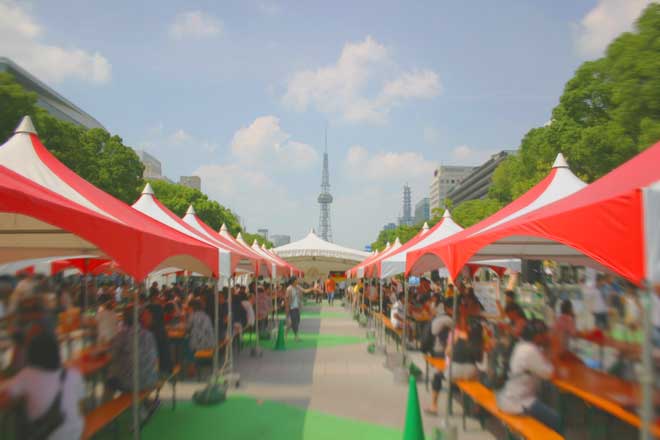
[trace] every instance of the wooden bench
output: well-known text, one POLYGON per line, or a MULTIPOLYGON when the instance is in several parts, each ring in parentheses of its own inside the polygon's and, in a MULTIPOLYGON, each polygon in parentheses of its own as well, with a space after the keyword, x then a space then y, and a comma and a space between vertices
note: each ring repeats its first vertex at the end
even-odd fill
MULTIPOLYGON (((201 370, 200 368, 202 363, 207 363, 212 362, 214 353, 214 349, 206 349, 204 350, 199 350, 195 352, 194 356, 196 364, 198 376, 198 381, 201 381, 201 370)), ((218 344, 217 349, 218 351, 226 347, 229 343, 229 338, 226 338, 218 344)))
POLYGON ((424 355, 425 364, 426 368, 425 373, 425 382, 426 388, 428 391, 429 375, 429 365, 433 366, 438 372, 443 372, 445 369, 445 360, 442 358, 433 357, 429 355, 424 355))
POLYGON ((494 392, 480 383, 476 381, 457 380, 455 383, 463 395, 463 424, 465 429, 466 408, 467 404, 465 397, 468 396, 477 405, 485 410, 506 426, 508 439, 512 439, 517 436, 526 439, 560 440, 564 437, 532 417, 524 415, 514 415, 503 412, 498 408, 494 392))
MULTIPOLYGON (((99 406, 85 415, 85 425, 82 437, 83 440, 90 439, 111 424, 115 425, 117 420, 121 415, 132 407, 133 401, 133 393, 124 393, 119 396, 99 406)), ((140 402, 150 395, 155 392, 158 398, 161 389, 167 382, 171 382, 173 390, 172 397, 172 409, 174 410, 176 406, 176 382, 181 370, 181 366, 177 365, 173 368, 172 373, 166 378, 160 380, 154 388, 140 392, 138 398, 140 402)), ((115 437, 117 437, 117 431, 115 431, 115 437)))
POLYGON ((398 348, 402 341, 403 333, 402 329, 396 328, 392 323, 390 319, 383 315, 381 315, 381 320, 386 331, 386 334, 389 334, 395 342, 398 348))

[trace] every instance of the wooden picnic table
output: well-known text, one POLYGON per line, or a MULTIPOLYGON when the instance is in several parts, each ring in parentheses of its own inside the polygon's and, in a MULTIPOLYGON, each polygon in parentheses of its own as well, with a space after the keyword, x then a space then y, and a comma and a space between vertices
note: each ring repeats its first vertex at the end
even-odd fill
MULTIPOLYGON (((641 419, 632 407, 638 406, 641 401, 641 390, 638 384, 626 381, 614 376, 590 368, 576 360, 561 360, 555 362, 555 375, 552 380, 554 384, 560 391, 577 396, 590 406, 595 407, 617 418, 622 421, 638 428, 641 426, 641 419)), ((653 436, 660 437, 660 422, 655 422, 651 428, 653 436)), ((561 403, 562 421, 565 417, 565 408, 561 403)), ((660 394, 656 393, 654 400, 660 403, 660 394)))

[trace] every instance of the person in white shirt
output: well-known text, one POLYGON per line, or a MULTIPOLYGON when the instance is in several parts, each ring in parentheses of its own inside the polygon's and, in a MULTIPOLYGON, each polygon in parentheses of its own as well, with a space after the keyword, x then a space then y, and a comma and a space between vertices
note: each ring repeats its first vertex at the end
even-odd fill
POLYGON ((97 339, 100 344, 108 343, 112 340, 119 330, 118 321, 115 311, 113 309, 113 300, 111 295, 105 294, 100 297, 101 304, 96 315, 97 331, 97 339))
POLYGON ((552 408, 541 402, 537 395, 542 380, 550 380, 554 372, 554 367, 545 353, 545 348, 549 346, 550 341, 548 332, 544 322, 537 319, 531 319, 525 326, 521 334, 521 339, 515 346, 511 355, 507 380, 502 390, 497 393, 497 403, 500 410, 512 414, 526 414, 535 418, 557 432, 561 434, 561 426, 559 414, 552 408))
POLYGON ((32 338, 29 344, 27 355, 27 366, 21 370, 18 374, 4 383, 0 387, 0 408, 5 408, 12 404, 15 400, 24 399, 26 406, 28 421, 34 425, 39 424, 39 418, 45 415, 54 403, 59 392, 60 395, 60 410, 63 417, 62 423, 52 432, 47 436, 47 440, 71 440, 80 439, 84 428, 84 420, 81 412, 80 403, 84 396, 84 383, 81 375, 77 369, 62 368, 57 340, 52 334, 44 332, 32 338))
POLYGON ((604 330, 608 328, 608 315, 609 309, 601 291, 594 285, 590 282, 586 282, 584 278, 580 282, 585 304, 587 308, 593 315, 596 326, 604 330))
POLYGON ((405 321, 405 310, 403 302, 404 296, 403 292, 396 295, 396 300, 393 304, 391 308, 390 316, 390 320, 393 326, 398 329, 402 329, 405 321))

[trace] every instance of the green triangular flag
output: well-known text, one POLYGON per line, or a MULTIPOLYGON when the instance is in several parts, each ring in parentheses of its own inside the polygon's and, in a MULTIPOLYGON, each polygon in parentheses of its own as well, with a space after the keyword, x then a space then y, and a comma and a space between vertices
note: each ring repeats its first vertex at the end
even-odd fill
POLYGON ((417 384, 414 377, 410 375, 409 382, 409 390, 407 407, 405 425, 403 436, 403 440, 424 440, 424 434, 417 389, 417 384))

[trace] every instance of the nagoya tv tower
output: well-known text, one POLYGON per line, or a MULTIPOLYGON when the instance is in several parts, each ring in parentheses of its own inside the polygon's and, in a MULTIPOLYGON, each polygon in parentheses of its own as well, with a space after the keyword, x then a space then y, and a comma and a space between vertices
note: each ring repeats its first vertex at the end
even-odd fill
POLYGON ((330 193, 329 172, 327 146, 327 127, 325 133, 325 147, 323 159, 323 166, 321 188, 321 192, 317 199, 320 207, 319 234, 321 238, 332 243, 332 230, 330 220, 330 206, 333 200, 332 196, 330 193))

